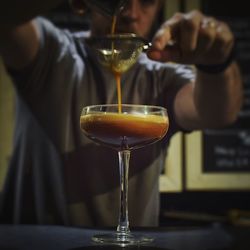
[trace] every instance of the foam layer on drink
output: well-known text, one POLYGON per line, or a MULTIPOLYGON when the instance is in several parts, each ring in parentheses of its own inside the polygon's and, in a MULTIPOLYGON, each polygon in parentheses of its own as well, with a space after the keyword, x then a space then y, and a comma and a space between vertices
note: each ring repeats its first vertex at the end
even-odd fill
POLYGON ((81 128, 86 135, 93 140, 97 142, 116 149, 125 149, 138 148, 154 142, 161 139, 167 132, 169 124, 167 116, 165 117, 154 115, 132 114, 113 113, 97 113, 93 114, 89 114, 81 116, 80 123, 81 128))

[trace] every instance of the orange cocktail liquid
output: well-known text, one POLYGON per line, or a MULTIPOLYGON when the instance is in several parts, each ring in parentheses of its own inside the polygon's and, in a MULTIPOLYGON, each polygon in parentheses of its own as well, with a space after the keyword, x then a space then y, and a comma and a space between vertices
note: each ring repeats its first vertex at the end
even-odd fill
POLYGON ((97 113, 81 116, 80 123, 81 129, 85 131, 88 136, 93 140, 99 143, 113 148, 119 150, 139 148, 152 143, 161 139, 167 132, 169 124, 167 116, 148 115, 138 114, 134 114, 116 113, 108 112, 106 113, 97 113))
MULTIPOLYGON (((121 72, 114 71, 114 69, 111 69, 114 75, 116 82, 117 91, 118 107, 118 112, 121 113, 122 111, 122 102, 121 85, 121 72)), ((117 16, 115 14, 112 19, 111 31, 111 35, 115 34, 115 29, 117 20, 117 16)), ((112 51, 114 51, 114 47, 112 44, 112 51)))

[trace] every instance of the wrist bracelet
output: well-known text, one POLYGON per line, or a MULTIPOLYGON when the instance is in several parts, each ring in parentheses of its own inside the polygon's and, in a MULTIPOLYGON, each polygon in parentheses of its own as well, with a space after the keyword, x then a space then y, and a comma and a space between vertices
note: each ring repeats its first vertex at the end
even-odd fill
POLYGON ((224 72, 224 70, 228 68, 234 60, 236 56, 235 53, 235 46, 234 46, 231 51, 228 57, 224 63, 218 64, 213 64, 209 65, 203 64, 196 64, 195 67, 199 70, 206 73, 211 74, 218 74, 224 72))

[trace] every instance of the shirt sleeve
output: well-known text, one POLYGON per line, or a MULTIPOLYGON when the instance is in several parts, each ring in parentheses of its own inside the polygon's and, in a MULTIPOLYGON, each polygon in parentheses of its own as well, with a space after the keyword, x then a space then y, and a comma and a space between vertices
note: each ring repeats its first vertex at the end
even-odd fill
POLYGON ((26 67, 22 70, 18 71, 11 69, 7 69, 11 76, 19 92, 27 97, 32 95, 34 97, 39 94, 40 95, 42 91, 47 90, 50 88, 51 81, 50 77, 56 72, 54 72, 63 60, 69 60, 68 65, 73 58, 71 51, 73 48, 72 38, 69 32, 59 29, 49 21, 41 17, 37 17, 35 21, 38 28, 39 29, 40 41, 39 51, 33 61, 26 67))

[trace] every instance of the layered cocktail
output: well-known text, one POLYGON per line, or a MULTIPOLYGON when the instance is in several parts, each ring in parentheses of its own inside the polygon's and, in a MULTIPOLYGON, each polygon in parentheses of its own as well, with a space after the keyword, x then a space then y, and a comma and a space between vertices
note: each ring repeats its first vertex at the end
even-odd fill
POLYGON ((97 235, 93 237, 93 241, 104 243, 117 244, 123 246, 148 242, 152 242, 152 238, 144 236, 136 235, 132 234, 129 229, 128 210, 127 198, 128 194, 128 177, 130 153, 132 149, 140 148, 155 142, 163 138, 167 132, 169 125, 167 110, 163 107, 143 105, 123 104, 121 112, 117 104, 108 104, 104 105, 97 105, 85 107, 83 108, 80 119, 80 126, 85 135, 92 140, 104 146, 110 147, 118 152, 120 176, 120 210, 117 230, 115 233, 103 235, 97 235))

